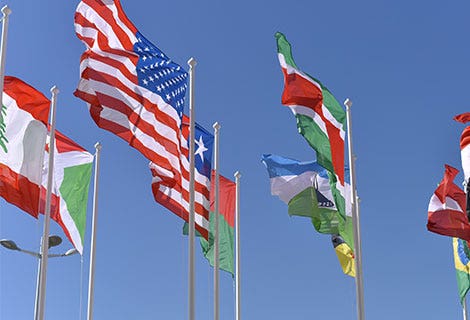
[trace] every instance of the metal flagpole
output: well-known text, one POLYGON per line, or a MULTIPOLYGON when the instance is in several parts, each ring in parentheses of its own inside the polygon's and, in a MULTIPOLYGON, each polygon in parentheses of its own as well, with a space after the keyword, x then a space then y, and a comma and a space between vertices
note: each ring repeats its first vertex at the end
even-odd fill
MULTIPOLYGON (((41 268, 41 260, 42 260, 39 256, 38 263, 38 272, 37 276, 36 293, 35 304, 34 315, 34 319, 37 320, 38 320, 38 316, 39 298, 39 293, 41 285, 40 286, 41 268)), ((40 247, 41 249, 42 242, 42 238, 41 241, 40 247)), ((42 249, 39 250, 42 251, 42 249)))
POLYGON ((94 293, 94 285, 95 263, 96 232, 98 209, 98 186, 100 163, 100 155, 102 146, 98 141, 95 145, 95 169, 94 182, 93 205, 92 223, 91 240, 90 262, 89 271, 88 301, 87 308, 87 320, 93 320, 94 293))
POLYGON ((468 320, 467 305, 466 300, 466 296, 463 301, 463 318, 464 320, 468 320))
POLYGON ((221 126, 217 122, 213 124, 214 132, 214 157, 215 185, 214 220, 214 320, 219 320, 219 266, 220 268, 219 255, 220 248, 219 245, 219 162, 219 131, 221 126))
POLYGON ((362 263, 361 239, 360 234, 360 222, 358 200, 356 191, 355 160, 353 154, 352 136, 351 113, 352 100, 346 99, 344 103, 347 113, 348 144, 351 189, 350 191, 352 211, 354 244, 354 251, 356 266, 356 290, 357 308, 358 320, 365 320, 364 309, 363 284, 362 263))
POLYGON ((46 284, 46 280, 48 256, 48 251, 49 247, 48 243, 49 239, 50 219, 52 189, 54 166, 55 138, 56 107, 57 96, 60 91, 55 85, 50 90, 52 94, 51 105, 51 120, 49 138, 49 149, 48 172, 47 188, 44 221, 44 228, 42 240, 41 251, 40 279, 39 280, 40 287, 39 294, 38 317, 39 320, 43 320, 45 312, 46 284))
MULTIPOLYGON (((9 15, 12 12, 6 4, 1 10, 3 14, 2 23, 2 36, 0 46, 0 97, 1 107, 3 107, 3 95, 4 83, 5 65, 6 55, 7 39, 8 29, 9 15)), ((2 123, 3 115, 0 111, 0 123, 2 123)))
POLYGON ((241 310, 240 302, 241 304, 240 280, 240 229, 239 227, 240 223, 239 218, 240 208, 239 204, 240 196, 240 179, 241 175, 238 170, 234 175, 236 182, 236 192, 235 211, 235 215, 236 221, 235 219, 236 239, 236 257, 235 274, 236 272, 235 279, 235 301, 236 305, 235 308, 236 320, 240 320, 241 318, 240 312, 241 310))
POLYGON ((197 63, 195 59, 191 57, 188 61, 190 78, 189 79, 190 84, 189 89, 189 100, 190 122, 189 154, 190 163, 189 200, 189 224, 188 245, 189 257, 188 262, 189 266, 188 279, 188 320, 195 320, 195 249, 194 245, 195 241, 195 213, 194 194, 195 176, 194 172, 195 162, 194 145, 195 135, 194 88, 195 67, 197 63))

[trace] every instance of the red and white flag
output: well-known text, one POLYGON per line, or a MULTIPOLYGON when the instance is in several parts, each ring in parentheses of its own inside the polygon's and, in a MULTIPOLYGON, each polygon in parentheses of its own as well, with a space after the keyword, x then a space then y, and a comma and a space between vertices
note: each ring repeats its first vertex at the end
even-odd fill
MULTIPOLYGON (((470 126, 467 126, 463 131, 461 135, 460 143, 462 166, 464 173, 465 178, 465 182, 468 183, 470 176, 470 126)), ((462 123, 466 123, 470 121, 470 113, 464 113, 454 117, 454 121, 455 120, 462 123)))
POLYGON ((42 167, 46 140, 50 101, 41 93, 18 78, 6 76, 4 82, 3 103, 0 127, 0 195, 8 202, 13 204, 28 213, 37 218, 39 211, 39 201, 42 176, 42 167))
POLYGON ((442 180, 431 198, 428 209, 428 220, 427 227, 429 231, 448 236, 455 237, 470 241, 470 224, 465 212, 466 200, 466 196, 462 189, 461 189, 453 182, 455 177, 459 172, 458 170, 448 165, 445 165, 445 172, 443 180, 442 180))

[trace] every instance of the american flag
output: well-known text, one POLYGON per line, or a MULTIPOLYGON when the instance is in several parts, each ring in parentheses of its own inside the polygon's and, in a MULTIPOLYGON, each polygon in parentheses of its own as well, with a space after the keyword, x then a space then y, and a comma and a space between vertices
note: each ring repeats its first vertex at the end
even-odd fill
MULTIPOLYGON (((209 227, 208 210, 210 206, 209 198, 210 194, 209 190, 211 181, 211 164, 214 136, 201 126, 196 123, 195 134, 195 220, 196 230, 207 239, 209 227)), ((183 137, 182 141, 184 158, 182 158, 183 173, 182 176, 182 184, 167 185, 162 178, 161 168, 156 163, 150 163, 150 169, 152 173, 152 190, 156 201, 188 222, 189 196, 189 162, 188 157, 189 153, 187 140, 189 139, 189 118, 184 115, 183 118, 182 133, 183 137)))
MULTIPOLYGON (((78 37, 86 46, 86 51, 82 54, 80 67, 81 77, 75 95, 87 102, 91 116, 98 126, 116 134, 138 150, 154 164, 158 167, 158 176, 162 185, 169 186, 181 186, 183 195, 187 190, 185 182, 189 176, 189 166, 186 166, 187 158, 187 143, 181 132, 184 101, 187 85, 187 72, 180 66, 174 62, 140 33, 124 13, 119 0, 83 0, 78 5, 75 15, 75 30, 78 37)), ((196 206, 196 214, 202 215, 200 222, 208 219, 208 205, 200 201, 196 206)), ((199 225, 200 229, 206 229, 203 225, 199 225)), ((210 189, 210 182, 205 188, 210 189)))

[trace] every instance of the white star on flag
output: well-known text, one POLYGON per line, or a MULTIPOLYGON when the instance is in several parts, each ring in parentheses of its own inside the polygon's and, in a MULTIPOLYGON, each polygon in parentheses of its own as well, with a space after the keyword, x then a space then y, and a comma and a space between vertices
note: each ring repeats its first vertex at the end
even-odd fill
POLYGON ((195 142, 196 143, 198 148, 197 149, 195 153, 195 155, 197 155, 199 154, 201 158, 201 161, 204 162, 204 160, 203 153, 208 150, 205 146, 201 135, 198 142, 196 139, 195 142))

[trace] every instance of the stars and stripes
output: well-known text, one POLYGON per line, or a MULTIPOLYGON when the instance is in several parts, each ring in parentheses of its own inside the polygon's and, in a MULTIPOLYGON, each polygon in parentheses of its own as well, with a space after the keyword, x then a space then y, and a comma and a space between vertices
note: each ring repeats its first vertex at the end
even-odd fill
MULTIPOLYGON (((189 150, 188 146, 189 132, 189 118, 183 115, 182 134, 182 152, 183 156, 181 161, 183 170, 181 184, 169 184, 165 182, 164 172, 158 164, 154 163, 150 163, 150 169, 152 173, 152 189, 155 200, 188 222, 189 202, 189 150)), ((195 152, 195 216, 196 230, 204 237, 208 240, 209 218, 208 219, 210 204, 209 200, 210 190, 210 184, 211 164, 214 136, 201 126, 196 123, 195 134, 195 141, 197 148, 195 152)))
MULTIPOLYGON (((75 15, 75 28, 78 38, 84 42, 86 49, 82 55, 80 68, 81 76, 75 95, 88 103, 90 114, 98 126, 116 134, 138 150, 157 167, 159 184, 167 186, 180 186, 180 193, 184 195, 187 191, 186 181, 189 181, 189 165, 187 165, 187 144, 181 131, 181 118, 183 114, 184 98, 187 86, 187 73, 182 67, 170 60, 167 56, 140 33, 124 13, 119 0, 83 0, 78 5, 75 15)), ((208 218, 208 207, 202 199, 196 197, 196 215, 201 215, 196 221, 201 223, 200 228, 208 218)), ((210 184, 203 182, 208 191, 210 184)), ((156 200, 165 206, 163 200, 156 200)), ((187 214, 178 214, 186 218, 187 214)))

